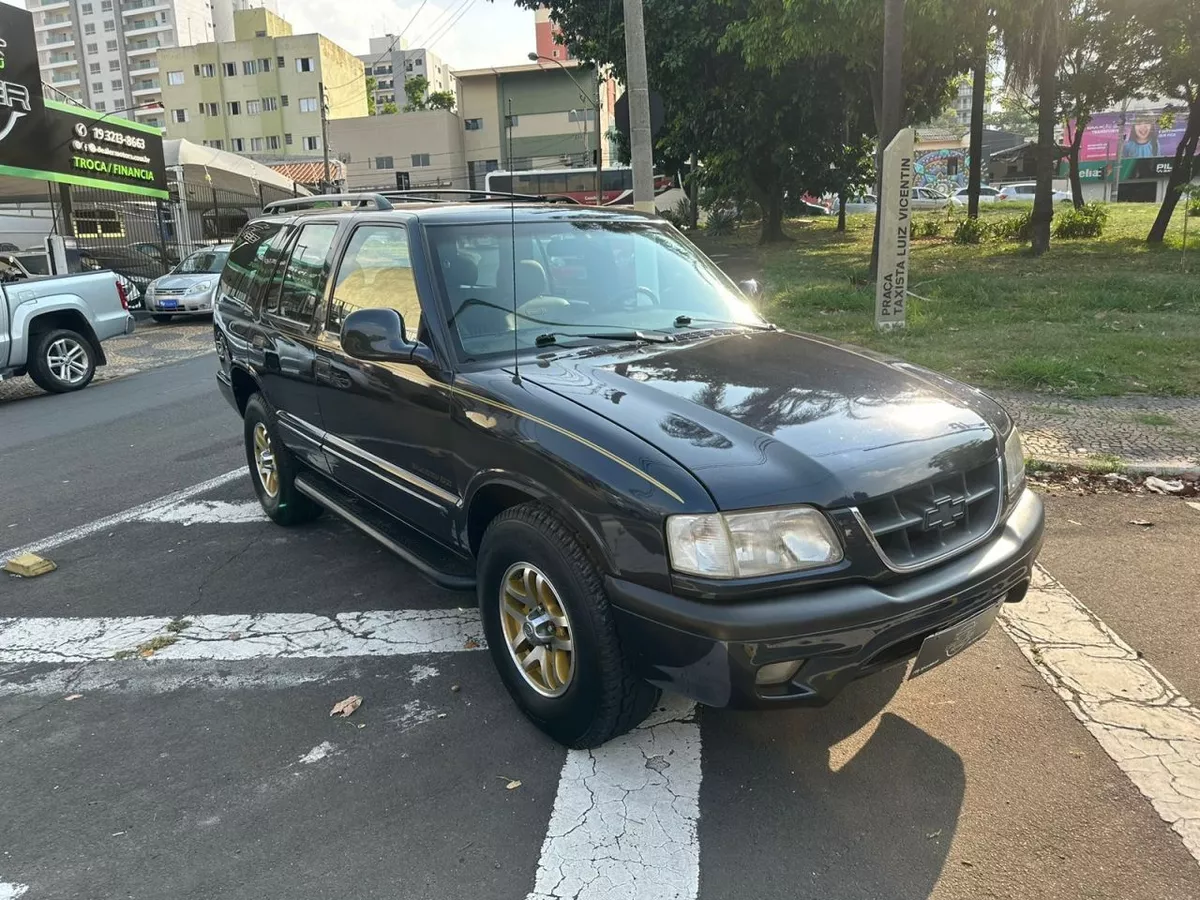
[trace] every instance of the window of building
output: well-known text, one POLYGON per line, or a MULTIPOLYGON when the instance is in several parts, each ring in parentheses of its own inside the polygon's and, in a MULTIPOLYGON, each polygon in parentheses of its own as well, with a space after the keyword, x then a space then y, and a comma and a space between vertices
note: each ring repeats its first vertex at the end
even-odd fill
POLYGON ((271 135, 266 137, 266 148, 269 150, 276 150, 280 149, 280 139, 278 135, 271 135))
POLYGON ((213 140, 208 140, 204 141, 204 144, 215 149, 224 149, 224 141, 220 139, 215 139, 213 140))
POLYGON ((240 101, 231 101, 226 103, 226 111, 228 115, 233 116, 241 115, 241 105, 240 101))
POLYGON ((98 44, 94 43, 89 43, 85 45, 85 50, 88 55, 94 55, 98 53, 98 44))
POLYGON ((95 35, 96 31, 96 27, 94 23, 85 23, 84 28, 84 35, 95 35))
POLYGON ((421 311, 418 292, 412 272, 406 230, 403 226, 370 224, 358 227, 352 235, 340 266, 330 307, 327 329, 338 334, 347 315, 359 309, 395 309, 403 319, 406 338, 415 339, 420 327, 421 311))
POLYGON ((219 116, 220 112, 220 106, 218 102, 209 102, 205 104, 206 108, 206 114, 213 117, 219 116))
POLYGON ((255 30, 255 37, 266 37, 267 35, 266 30, 255 30))
POLYGON ((478 131, 483 129, 483 118, 468 118, 464 120, 464 128, 468 131, 478 131))
POLYGON ((246 60, 242 62, 243 75, 254 75, 258 74, 258 60, 246 60))
POLYGON ((97 101, 93 104, 95 111, 106 112, 106 103, 103 101, 97 101))
POLYGON ((80 9, 82 15, 91 15, 93 12, 93 3, 82 3, 80 9))
POLYGON ((573 123, 590 121, 592 117, 592 111, 588 109, 572 109, 568 111, 568 121, 573 123))
POLYGON ((413 66, 411 62, 407 62, 405 66, 405 71, 408 72, 412 72, 413 70, 413 66))
MULTIPOLYGON (((511 171, 523 171, 533 169, 532 161, 532 157, 518 157, 514 156, 509 159, 508 166, 511 171)), ((540 192, 536 189, 530 193, 537 193, 540 192)))
POLYGON ((318 137, 314 136, 305 136, 303 139, 303 146, 305 150, 316 150, 320 149, 320 142, 318 137))
POLYGON ((285 67, 285 56, 277 56, 276 60, 277 68, 281 69, 285 67))
POLYGON ((426 167, 430 166, 430 154, 427 153, 411 154, 411 163, 412 167, 426 167))
POLYGON ((266 73, 271 71, 272 61, 270 58, 260 58, 258 61, 258 67, 260 72, 266 73))
POLYGON ((116 52, 118 48, 117 40, 110 40, 106 42, 106 50, 109 52, 116 52))
POLYGON ((301 113, 312 113, 318 111, 317 99, 314 96, 309 98, 301 98, 299 102, 299 109, 301 113))
POLYGON ((118 99, 114 101, 114 110, 119 111, 123 110, 127 107, 124 99, 118 99))
POLYGON ((235 62, 226 62, 222 64, 223 74, 227 77, 233 77, 237 75, 237 67, 235 62))
POLYGON ((414 65, 419 67, 423 66, 423 58, 418 57, 414 59, 414 65))
POLYGON ((302 73, 315 71, 315 62, 313 57, 296 57, 296 71, 302 73))
POLYGON ((323 295, 329 272, 328 257, 339 226, 334 224, 310 223, 300 229, 289 261, 281 279, 273 280, 265 306, 266 312, 305 325, 310 323, 323 295))
POLYGON ((243 138, 231 138, 231 149, 235 152, 243 152, 245 148, 245 142, 243 138))
POLYGON ((103 26, 105 32, 115 32, 115 21, 111 19, 104 21, 103 26))
POLYGON ((554 59, 558 59, 560 54, 558 49, 553 49, 552 54, 554 59))
POLYGON ((101 11, 113 11, 113 0, 102 0, 100 7, 101 11))
POLYGON ((182 108, 172 109, 172 118, 175 123, 185 123, 189 121, 188 110, 182 108))
POLYGON ((208 78, 215 77, 216 73, 215 64, 209 63, 204 63, 199 66, 199 73, 201 77, 208 78))
POLYGON ((91 91, 94 93, 104 93, 104 86, 103 82, 91 82, 91 91))
POLYGON ((289 146, 293 144, 293 137, 292 133, 285 133, 284 138, 285 144, 289 146))
POLYGON ((246 111, 247 115, 259 115, 262 110, 262 104, 260 100, 255 99, 246 101, 246 111))
POLYGON ((389 65, 380 65, 374 67, 373 74, 378 75, 391 74, 393 68, 389 65))
POLYGON ((273 97, 265 97, 261 99, 262 109, 265 112, 275 111, 278 107, 277 98, 273 97))
POLYGON ((100 74, 102 69, 100 63, 97 62, 89 64, 89 73, 95 75, 100 74))
POLYGON ((505 117, 506 123, 506 127, 516 127, 519 123, 520 116, 516 115, 508 115, 505 117))
POLYGON ((121 64, 120 60, 113 59, 115 60, 109 60, 108 66, 109 72, 116 71, 121 71, 121 64))
POLYGON ((261 137, 254 137, 250 139, 250 152, 262 152, 264 148, 264 139, 261 137))
POLYGON ((959 169, 959 158, 951 156, 946 159, 947 169, 947 176, 952 177, 957 176, 959 169))
POLYGON ((280 105, 283 107, 289 107, 289 96, 283 93, 280 97, 280 105))
POLYGON ((115 79, 111 81, 111 86, 113 90, 118 91, 122 91, 124 86, 123 81, 119 79, 115 79))
POLYGON ((379 169, 395 169, 394 157, 389 155, 390 156, 378 156, 374 158, 374 168, 379 169))
POLYGON ((167 81, 169 85, 180 85, 184 84, 184 72, 180 70, 178 71, 169 71, 167 74, 167 81))

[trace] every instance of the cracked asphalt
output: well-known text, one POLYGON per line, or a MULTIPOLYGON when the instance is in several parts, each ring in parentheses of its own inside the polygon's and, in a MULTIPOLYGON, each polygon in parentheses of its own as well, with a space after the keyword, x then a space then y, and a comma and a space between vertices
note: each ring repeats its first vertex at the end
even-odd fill
MULTIPOLYGON (((368 540, 329 516, 294 531, 280 529, 247 513, 249 482, 233 477, 175 512, 112 525, 45 552, 59 568, 37 580, 0 579, 0 889, 23 885, 22 900, 98 898, 421 898, 776 897, 846 900, 1029 898, 1192 900, 1200 896, 1200 866, 1136 781, 1165 777, 1131 751, 1120 765, 1059 695, 1040 667, 1061 635, 1036 648, 1039 607, 1029 606, 1022 643, 998 629, 952 662, 908 683, 896 668, 856 685, 826 710, 765 713, 696 710, 670 699, 646 726, 599 752, 568 754, 519 718, 478 644, 470 598, 436 589, 368 540), (189 623, 151 659, 113 660, 113 654, 164 634, 180 619, 189 623), (350 718, 330 718, 332 705, 355 693, 365 702, 350 718)), ((0 408, 0 546, 23 546, 244 466, 237 420, 215 391, 210 357, 163 367, 62 397, 34 398, 0 408)), ((1200 696, 1196 619, 1200 510, 1163 498, 1051 497, 1044 563, 1055 579, 1178 689, 1159 704, 1200 696)), ((1113 712, 1112 697, 1077 697, 1113 712)))

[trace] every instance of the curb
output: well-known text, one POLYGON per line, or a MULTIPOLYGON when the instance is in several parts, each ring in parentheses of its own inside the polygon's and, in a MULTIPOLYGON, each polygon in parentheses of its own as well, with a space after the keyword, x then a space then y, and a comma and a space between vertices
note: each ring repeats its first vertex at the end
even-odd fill
POLYGON ((1174 478, 1190 474, 1200 475, 1200 464, 1161 463, 1134 463, 1122 462, 1118 465, 1110 468, 1093 464, 1089 465, 1058 460, 1049 460, 1036 457, 1027 457, 1026 462, 1027 471, 1031 466, 1034 470, 1043 470, 1074 473, 1105 474, 1105 472, 1117 472, 1128 475, 1170 477, 1174 478))

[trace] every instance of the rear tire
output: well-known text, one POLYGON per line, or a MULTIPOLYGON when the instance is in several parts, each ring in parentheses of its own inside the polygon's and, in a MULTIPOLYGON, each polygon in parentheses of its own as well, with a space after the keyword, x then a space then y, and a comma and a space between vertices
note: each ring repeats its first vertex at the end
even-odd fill
POLYGON ((636 726, 651 712, 661 692, 636 675, 631 662, 623 653, 600 575, 575 534, 548 508, 532 502, 506 510, 490 524, 482 540, 478 564, 478 594, 482 621, 490 652, 503 682, 519 708, 541 730, 569 748, 594 748, 636 726), (502 612, 502 604, 515 598, 519 607, 530 607, 529 619, 546 621, 546 632, 523 630, 518 615, 502 612), (572 659, 567 664, 560 654, 554 663, 552 648, 569 646, 572 659), (543 662, 532 663, 532 657, 540 648, 543 662), (535 599, 533 604, 521 604, 519 596, 535 599), (530 641, 550 641, 544 647, 530 641), (516 594, 509 590, 510 583, 516 585, 516 594))
POLYGON ((82 389, 90 383, 95 374, 95 352, 90 340, 70 329, 55 329, 35 336, 27 367, 27 373, 36 385, 51 393, 64 393, 82 389))
POLYGON ((264 511, 275 523, 285 526, 298 525, 315 519, 322 511, 321 507, 297 490, 294 483, 297 465, 279 439, 274 417, 261 394, 255 393, 247 402, 244 417, 244 435, 247 460, 255 491, 264 511))

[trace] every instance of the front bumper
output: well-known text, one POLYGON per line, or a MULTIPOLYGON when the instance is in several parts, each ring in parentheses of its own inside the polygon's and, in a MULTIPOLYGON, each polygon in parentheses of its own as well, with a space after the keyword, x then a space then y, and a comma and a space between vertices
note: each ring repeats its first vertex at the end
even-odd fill
POLYGON ((146 311, 159 315, 186 315, 209 314, 213 313, 213 300, 211 295, 192 297, 185 295, 173 295, 166 297, 159 297, 148 291, 144 297, 144 306, 146 311), (160 305, 164 302, 175 302, 174 307, 164 307, 160 305))
POLYGON ((800 705, 817 706, 830 702, 850 681, 916 656, 923 639, 1000 601, 1015 602, 1024 597, 1043 535, 1044 515, 1040 498, 1026 489, 1001 529, 991 539, 954 559, 921 572, 886 583, 855 583, 739 603, 716 604, 676 596, 610 577, 606 583, 623 646, 635 659, 641 675, 652 683, 715 707, 757 708, 800 705), (798 673, 785 684, 757 686, 756 671, 769 663, 803 660, 798 673))

